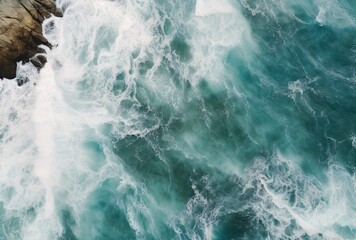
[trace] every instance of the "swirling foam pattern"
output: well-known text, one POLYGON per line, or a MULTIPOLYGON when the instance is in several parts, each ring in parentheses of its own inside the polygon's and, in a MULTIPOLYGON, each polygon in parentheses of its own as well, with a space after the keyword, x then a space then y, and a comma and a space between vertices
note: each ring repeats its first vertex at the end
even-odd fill
POLYGON ((48 63, 39 75, 31 64, 18 65, 18 78, 28 78, 29 82, 20 87, 13 81, 0 81, 0 239, 66 240, 157 239, 356 239, 356 1, 346 0, 275 1, 271 0, 58 0, 58 4, 64 11, 64 18, 50 18, 43 24, 45 35, 55 47, 48 51, 48 63))

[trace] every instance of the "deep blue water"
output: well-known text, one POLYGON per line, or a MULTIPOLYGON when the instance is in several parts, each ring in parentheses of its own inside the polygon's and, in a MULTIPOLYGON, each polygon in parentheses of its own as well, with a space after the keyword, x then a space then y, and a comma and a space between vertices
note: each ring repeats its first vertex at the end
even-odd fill
POLYGON ((19 88, 15 81, 0 81, 0 239, 59 239, 63 240, 162 239, 356 239, 356 2, 349 0, 310 0, 302 2, 265 0, 169 0, 112 0, 58 0, 58 4, 64 11, 64 18, 50 18, 44 25, 46 36, 56 48, 48 51, 48 63, 39 75, 29 64, 19 67, 18 77, 27 76, 31 81, 19 88))

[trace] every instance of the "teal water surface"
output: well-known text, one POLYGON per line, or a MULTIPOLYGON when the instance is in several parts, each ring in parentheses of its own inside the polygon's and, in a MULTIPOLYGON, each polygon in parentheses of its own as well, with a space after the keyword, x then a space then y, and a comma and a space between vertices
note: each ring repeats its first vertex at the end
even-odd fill
POLYGON ((188 0, 184 1, 96 0, 59 0, 58 5, 64 9, 64 18, 51 18, 44 25, 46 36, 56 47, 48 53, 48 63, 38 76, 29 65, 21 67, 18 74, 27 76, 31 81, 19 89, 13 80, 0 82, 1 106, 0 131, 0 216, 0 239, 106 239, 356 239, 356 5, 352 0, 302 1, 188 0))

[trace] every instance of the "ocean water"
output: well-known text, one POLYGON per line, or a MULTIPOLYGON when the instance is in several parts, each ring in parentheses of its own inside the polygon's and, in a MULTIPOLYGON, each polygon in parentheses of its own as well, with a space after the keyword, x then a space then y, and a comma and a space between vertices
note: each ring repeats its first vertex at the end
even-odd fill
POLYGON ((43 25, 45 35, 55 47, 47 50, 48 62, 39 74, 30 64, 19 65, 17 80, 28 79, 20 88, 15 80, 0 80, 0 240, 28 240, 191 239, 223 240, 242 239, 356 239, 356 2, 351 0, 309 0, 303 1, 277 0, 57 0, 64 13, 64 18, 49 18, 43 25))

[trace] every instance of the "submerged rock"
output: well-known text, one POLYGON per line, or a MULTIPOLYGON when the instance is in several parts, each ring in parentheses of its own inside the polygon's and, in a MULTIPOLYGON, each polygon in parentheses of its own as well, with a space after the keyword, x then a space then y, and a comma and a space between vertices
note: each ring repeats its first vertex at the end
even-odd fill
POLYGON ((52 14, 58 17, 62 17, 62 13, 60 9, 56 7, 55 0, 0 0, 0 78, 7 78, 11 79, 16 77, 16 68, 17 62, 27 62, 31 61, 38 69, 42 68, 46 60, 45 56, 43 54, 43 49, 38 48, 39 45, 43 44, 49 47, 52 47, 42 33, 42 24, 45 19, 50 17, 52 14))

